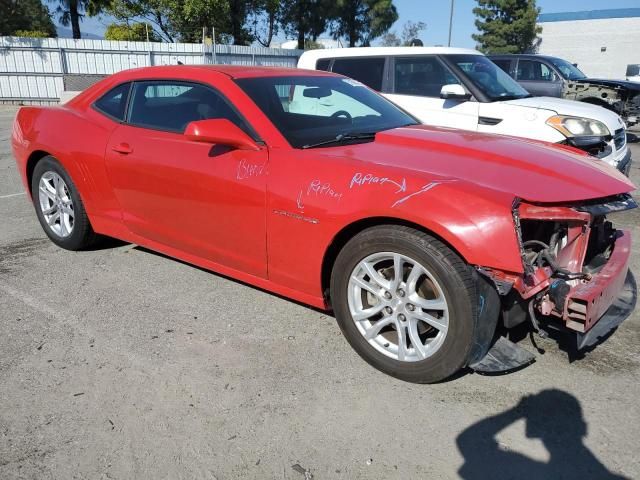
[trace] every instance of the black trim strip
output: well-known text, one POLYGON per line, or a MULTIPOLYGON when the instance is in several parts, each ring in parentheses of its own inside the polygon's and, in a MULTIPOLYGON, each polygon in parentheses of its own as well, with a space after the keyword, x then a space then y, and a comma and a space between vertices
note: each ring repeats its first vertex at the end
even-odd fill
POLYGON ((486 117, 480 116, 478 119, 478 124, 481 125, 494 126, 499 124, 504 120, 499 118, 486 117))

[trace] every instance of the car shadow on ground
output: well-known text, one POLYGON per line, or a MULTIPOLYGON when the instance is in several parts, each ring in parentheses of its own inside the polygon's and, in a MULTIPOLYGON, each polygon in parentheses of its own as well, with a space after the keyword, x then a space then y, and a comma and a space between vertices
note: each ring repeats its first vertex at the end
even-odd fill
POLYGON ((99 236, 95 243, 89 246, 82 249, 82 251, 90 252, 95 251, 105 250, 112 249, 129 245, 129 243, 112 237, 103 236, 99 236))
POLYGON ((234 278, 193 264, 164 254, 147 248, 142 246, 136 245, 134 249, 141 252, 161 257, 207 273, 239 284, 258 291, 264 292, 279 298, 306 308, 313 311, 324 314, 332 318, 334 317, 333 312, 321 309, 298 301, 271 291, 264 289, 234 278))
POLYGON ((587 434, 587 424, 583 416, 581 405, 575 397, 564 391, 556 389, 549 389, 534 395, 525 397, 516 405, 510 409, 482 420, 465 429, 457 438, 456 442, 459 450, 464 458, 464 463, 458 472, 461 478, 465 480, 547 479, 580 480, 587 479, 616 480, 628 478, 613 473, 585 446, 584 439, 587 434), (524 452, 518 452, 499 442, 496 437, 499 433, 519 420, 525 420, 526 438, 539 439, 549 453, 549 461, 545 462, 531 458, 524 452))

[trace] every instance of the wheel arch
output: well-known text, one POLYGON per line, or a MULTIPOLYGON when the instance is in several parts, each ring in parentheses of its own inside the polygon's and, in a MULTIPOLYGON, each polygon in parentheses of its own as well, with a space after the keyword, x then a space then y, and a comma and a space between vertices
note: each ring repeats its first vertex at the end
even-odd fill
POLYGON ((29 195, 33 198, 32 185, 33 173, 37 164, 41 159, 51 155, 51 154, 43 150, 34 150, 29 156, 26 163, 26 172, 27 186, 29 191, 29 195))
POLYGON ((446 245, 461 258, 464 262, 469 263, 457 247, 439 233, 422 225, 411 221, 395 217, 377 216, 359 219, 343 227, 333 238, 331 242, 326 249, 322 260, 321 271, 321 280, 322 292, 327 306, 331 307, 330 290, 330 282, 334 264, 339 253, 349 240, 361 232, 369 228, 384 225, 393 225, 409 227, 432 236, 446 245))

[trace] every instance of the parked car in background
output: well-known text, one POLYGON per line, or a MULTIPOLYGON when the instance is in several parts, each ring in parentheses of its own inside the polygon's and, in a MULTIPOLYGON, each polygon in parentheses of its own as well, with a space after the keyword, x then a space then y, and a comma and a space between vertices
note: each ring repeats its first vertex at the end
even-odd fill
MULTIPOLYGON (((42 228, 56 245, 71 250, 86 248, 101 234, 119 238, 323 309, 332 309, 347 340, 366 361, 390 375, 413 382, 435 382, 466 366, 489 369, 522 361, 523 356, 486 354, 509 340, 494 338, 500 317, 508 328, 530 320, 538 331, 548 324, 574 335, 581 346, 602 337, 611 326, 611 316, 621 322, 634 307, 620 308, 614 302, 620 293, 633 286, 629 276, 630 232, 614 228, 605 215, 637 206, 629 194, 635 187, 625 176, 577 151, 526 140, 420 125, 416 119, 359 82, 333 74, 280 67, 184 66, 138 68, 118 73, 91 87, 60 107, 21 107, 13 125, 12 145, 18 168, 42 228), (291 108, 294 97, 308 99, 291 108)), ((51 281, 64 281, 64 272, 52 272, 51 281)), ((219 315, 211 315, 212 322, 222 323, 219 315)))
POLYGON ((628 126, 636 124, 640 119, 640 84, 628 81, 590 78, 575 65, 566 60, 557 57, 528 54, 512 55, 488 55, 492 60, 506 72, 515 79, 529 92, 534 95, 550 96, 574 100, 601 106, 615 112, 621 116, 628 126))
POLYGON ((618 114, 598 106, 551 97, 534 97, 484 55, 474 50, 442 47, 377 47, 373 48, 351 48, 324 50, 311 50, 303 53, 298 62, 298 68, 332 71, 348 76, 378 91, 426 124, 458 128, 474 131, 510 135, 574 146, 602 160, 628 174, 631 158, 626 142, 626 128, 618 114))
POLYGON ((626 75, 626 79, 629 81, 640 83, 640 64, 630 64, 627 66, 626 75))

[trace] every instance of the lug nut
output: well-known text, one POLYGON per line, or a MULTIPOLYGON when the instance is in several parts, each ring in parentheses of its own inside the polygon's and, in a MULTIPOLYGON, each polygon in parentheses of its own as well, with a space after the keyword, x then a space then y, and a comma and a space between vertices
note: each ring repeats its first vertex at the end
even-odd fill
POLYGON ((391 307, 385 307, 385 310, 384 308, 385 313, 389 315, 392 314, 393 311, 391 307))
POLYGON ((387 299, 391 299, 392 297, 391 293, 387 291, 385 291, 384 296, 387 299))
POLYGON ((398 319, 402 322, 404 322, 406 319, 404 315, 403 314, 399 314, 398 317, 398 319))
POLYGON ((407 308, 409 311, 413 311, 415 310, 415 306, 412 304, 407 304, 407 308))
POLYGON ((399 297, 404 297, 405 293, 404 290, 400 289, 399 289, 397 293, 399 297))

